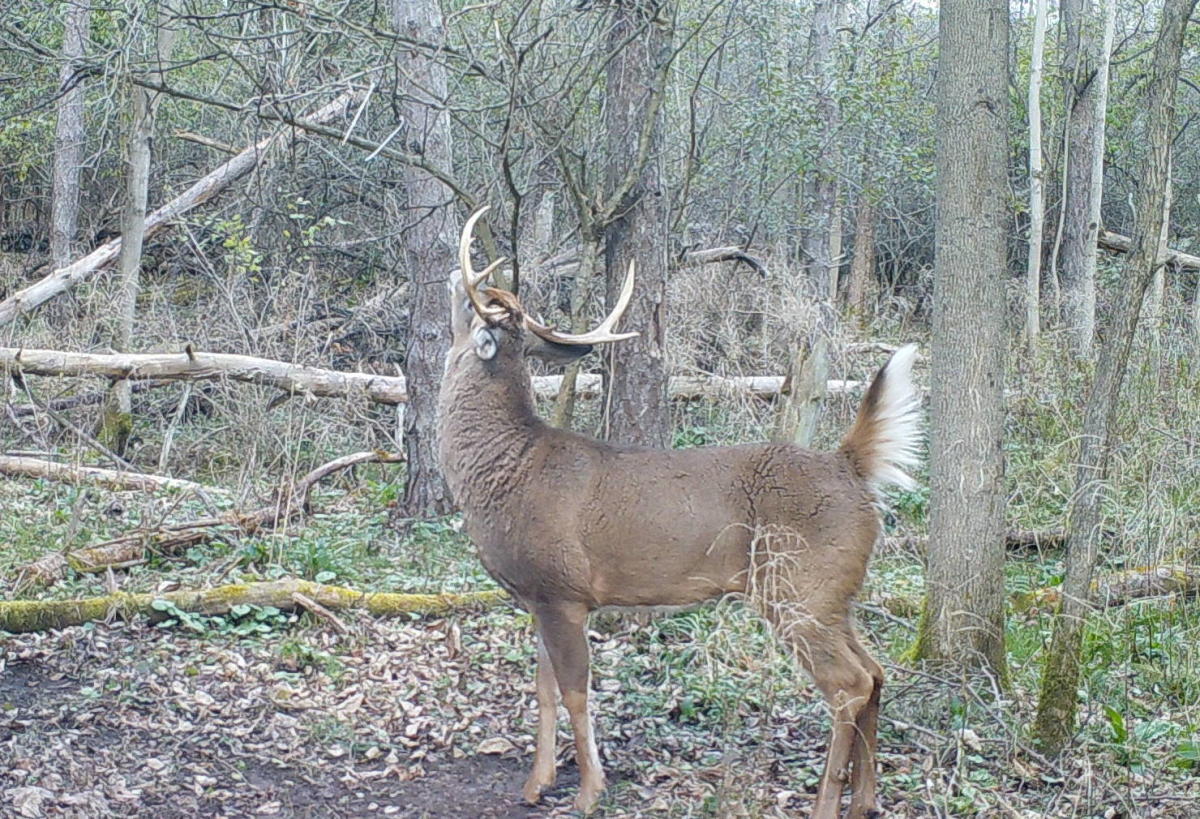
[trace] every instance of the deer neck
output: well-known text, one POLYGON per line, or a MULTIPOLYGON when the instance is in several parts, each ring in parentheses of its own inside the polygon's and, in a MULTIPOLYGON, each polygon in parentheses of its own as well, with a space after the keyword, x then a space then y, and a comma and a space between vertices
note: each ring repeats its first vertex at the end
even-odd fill
POLYGON ((544 425, 536 415, 529 373, 522 357, 507 361, 500 356, 489 362, 481 361, 470 351, 454 360, 453 350, 440 396, 439 426, 442 469, 457 502, 467 512, 496 503, 518 486, 526 470, 522 468, 534 439, 544 425))

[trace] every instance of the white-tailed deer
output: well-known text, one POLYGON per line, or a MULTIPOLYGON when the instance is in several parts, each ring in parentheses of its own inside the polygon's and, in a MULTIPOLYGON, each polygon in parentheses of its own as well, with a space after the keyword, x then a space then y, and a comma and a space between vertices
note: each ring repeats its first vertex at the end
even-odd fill
POLYGON ((590 676, 586 626, 589 613, 603 607, 678 606, 728 594, 744 594, 810 673, 832 709, 832 732, 812 817, 837 817, 846 780, 852 787, 849 816, 864 817, 876 812, 875 745, 882 671, 856 638, 850 611, 880 529, 877 488, 885 484, 911 485, 905 469, 917 461, 919 407, 909 376, 916 346, 902 347, 876 375, 863 400, 856 420, 838 450, 821 454, 783 443, 673 450, 621 447, 545 424, 536 413, 525 356, 568 362, 596 346, 636 335, 614 331, 635 284, 632 264, 616 307, 595 331, 569 336, 533 320, 512 293, 481 284, 500 262, 477 274, 472 270, 469 249, 478 211, 466 222, 460 244, 461 275, 452 279, 453 338, 440 395, 440 454, 442 467, 485 568, 534 618, 539 639, 536 685, 539 722, 533 768, 522 793, 532 803, 555 782, 556 685, 571 719, 581 782, 574 806, 586 813, 594 808, 605 786, 588 707, 590 676))

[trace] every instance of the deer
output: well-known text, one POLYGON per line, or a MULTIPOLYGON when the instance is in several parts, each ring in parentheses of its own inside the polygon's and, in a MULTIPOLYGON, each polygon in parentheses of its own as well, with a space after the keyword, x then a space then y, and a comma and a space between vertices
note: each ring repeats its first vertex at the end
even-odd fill
POLYGON ((598 609, 689 606, 727 595, 755 595, 757 610, 814 681, 832 711, 827 753, 811 816, 826 819, 839 816, 846 785, 851 789, 848 817, 877 816, 875 754, 883 671, 857 637, 851 610, 880 530, 881 486, 913 487, 909 471, 918 461, 920 403, 910 377, 917 345, 902 346, 874 376, 848 432, 835 452, 815 452, 787 443, 768 443, 673 450, 622 446, 549 425, 538 417, 526 358, 565 363, 639 333, 615 331, 636 286, 631 262, 613 310, 593 331, 567 334, 532 317, 514 293, 485 283, 504 258, 476 273, 470 261, 473 231, 486 206, 467 219, 459 243, 460 270, 450 276, 452 338, 439 395, 438 448, 441 468, 463 516, 464 528, 486 570, 532 618, 537 636, 536 685, 537 726, 532 768, 521 793, 533 805, 556 781, 557 696, 561 696, 572 729, 580 782, 573 807, 586 815, 595 809, 606 786, 589 709, 591 678, 587 622, 598 609))

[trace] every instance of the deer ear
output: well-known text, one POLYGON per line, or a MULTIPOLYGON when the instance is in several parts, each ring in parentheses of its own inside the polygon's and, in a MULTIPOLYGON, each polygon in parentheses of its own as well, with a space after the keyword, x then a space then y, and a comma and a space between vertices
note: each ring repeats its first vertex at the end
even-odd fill
POLYGON ((490 360, 494 358, 498 349, 498 343, 494 329, 486 326, 476 328, 472 334, 472 340, 476 355, 482 360, 490 360))

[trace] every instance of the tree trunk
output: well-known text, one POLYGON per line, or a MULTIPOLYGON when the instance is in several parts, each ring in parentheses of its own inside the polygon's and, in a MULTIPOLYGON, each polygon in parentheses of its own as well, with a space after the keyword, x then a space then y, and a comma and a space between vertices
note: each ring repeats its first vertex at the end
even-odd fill
POLYGON ((1091 357, 1095 326, 1097 234, 1099 230, 1103 183, 1103 162, 1109 66, 1115 18, 1115 0, 1063 0, 1061 7, 1065 39, 1063 63, 1067 124, 1064 213, 1061 273, 1062 317, 1075 356, 1091 357))
MULTIPOLYGON (((450 339, 447 287, 450 271, 457 267, 457 234, 453 205, 455 194, 441 181, 418 167, 406 166, 403 173, 406 202, 403 258, 409 286, 409 336, 404 363, 410 403, 404 415, 405 450, 408 462, 407 485, 403 501, 396 509, 392 520, 450 514, 454 505, 436 458, 437 396, 450 339)), ((451 137, 449 113, 445 106, 448 85, 446 68, 438 59, 413 51, 399 56, 406 83, 400 108, 406 148, 448 174, 452 171, 451 137)), ((393 0, 393 15, 396 31, 417 41, 441 43, 445 38, 444 23, 438 0, 393 0)))
MULTIPOLYGON (((792 418, 783 417, 780 423, 793 425, 794 441, 803 446, 811 444, 824 399, 823 388, 829 373, 828 343, 836 318, 833 306, 836 302, 841 251, 841 211, 839 205, 840 192, 838 183, 840 110, 836 93, 836 37, 844 7, 843 0, 820 0, 814 5, 809 41, 808 73, 813 83, 819 122, 819 143, 812 170, 804 176, 801 201, 806 224, 803 236, 803 251, 815 297, 819 303, 816 323, 797 344, 801 352, 789 372, 797 402, 790 404, 796 415, 792 418)), ((776 435, 784 434, 780 426, 776 435)))
POLYGON ((839 191, 837 172, 840 159, 838 133, 840 126, 840 109, 836 94, 836 37, 843 6, 842 0, 819 0, 814 5, 809 41, 808 73, 814 85, 814 94, 819 124, 818 149, 813 159, 815 167, 804 176, 802 204, 806 227, 803 240, 803 251, 817 299, 836 301, 840 243, 840 227, 837 223, 839 191))
POLYGON ((1148 288, 1143 309, 1143 317, 1144 325, 1156 331, 1161 329, 1165 301, 1167 271, 1170 266, 1167 262, 1170 219, 1173 199, 1171 168, 1168 168, 1163 199, 1163 212, 1160 227, 1158 253, 1153 276, 1148 288))
POLYGON ((1047 0, 1035 0, 1035 22, 1032 47, 1028 97, 1029 139, 1029 191, 1030 225, 1026 275, 1024 337, 1027 348, 1032 351, 1036 344, 1040 331, 1040 287, 1043 245, 1044 203, 1041 114, 1041 97, 1044 47, 1047 12, 1047 0))
POLYGON ((942 0, 939 16, 940 50, 937 79, 937 212, 931 376, 930 511, 926 601, 915 653, 920 657, 949 661, 968 668, 984 668, 1005 676, 1003 568, 1004 555, 1002 438, 1004 415, 1003 398, 1006 255, 1007 59, 1009 20, 1006 0, 942 0))
MULTIPOLYGON (((122 240, 118 261, 118 289, 108 342, 110 347, 118 353, 131 351, 137 301, 140 285, 140 265, 145 233, 154 122, 160 95, 142 87, 129 84, 132 110, 126 144, 126 181, 120 221, 122 240)), ((103 407, 97 438, 120 456, 124 456, 132 429, 131 392, 128 381, 116 380, 110 387, 109 395, 103 407)), ((153 78, 162 83, 164 63, 169 60, 176 33, 171 20, 165 23, 153 11, 148 24, 155 27, 150 62, 154 67, 153 78)), ((172 14, 168 3, 164 8, 165 15, 172 14)))
POLYGON ((661 157, 666 68, 671 51, 675 11, 674 2, 634 2, 614 4, 608 42, 614 55, 607 67, 604 114, 608 163, 605 185, 609 213, 604 221, 607 304, 613 306, 630 262, 636 262, 637 284, 622 327, 639 331, 641 335, 606 350, 611 374, 603 425, 609 439, 622 443, 665 447, 670 441, 671 425, 666 390, 665 330, 667 320, 666 284, 668 256, 669 207, 661 157))
POLYGON ((52 188, 52 207, 50 231, 50 251, 54 269, 65 267, 73 259, 72 244, 76 235, 79 207, 79 178, 86 137, 84 121, 84 75, 76 75, 84 54, 84 42, 87 36, 90 17, 90 5, 82 0, 67 4, 64 21, 63 62, 59 75, 60 97, 58 101, 52 188))
POLYGON ((856 228, 854 238, 853 257, 850 270, 847 297, 847 304, 850 314, 855 317, 861 325, 865 325, 874 288, 875 238, 876 209, 868 190, 865 186, 858 199, 856 228))
POLYGON ((1125 286, 1115 288, 1112 324, 1099 356, 1093 386, 1086 403, 1071 511, 1062 607, 1056 618, 1043 673, 1034 733, 1037 740, 1050 753, 1062 751, 1074 733, 1083 633, 1091 605, 1091 587, 1102 529, 1105 489, 1119 396, 1145 293, 1158 265, 1161 230, 1175 118, 1175 92, 1179 77, 1184 28, 1198 0, 1165 0, 1142 110, 1145 114, 1143 137, 1137 141, 1146 147, 1135 179, 1138 184, 1133 252, 1124 269, 1125 286))

